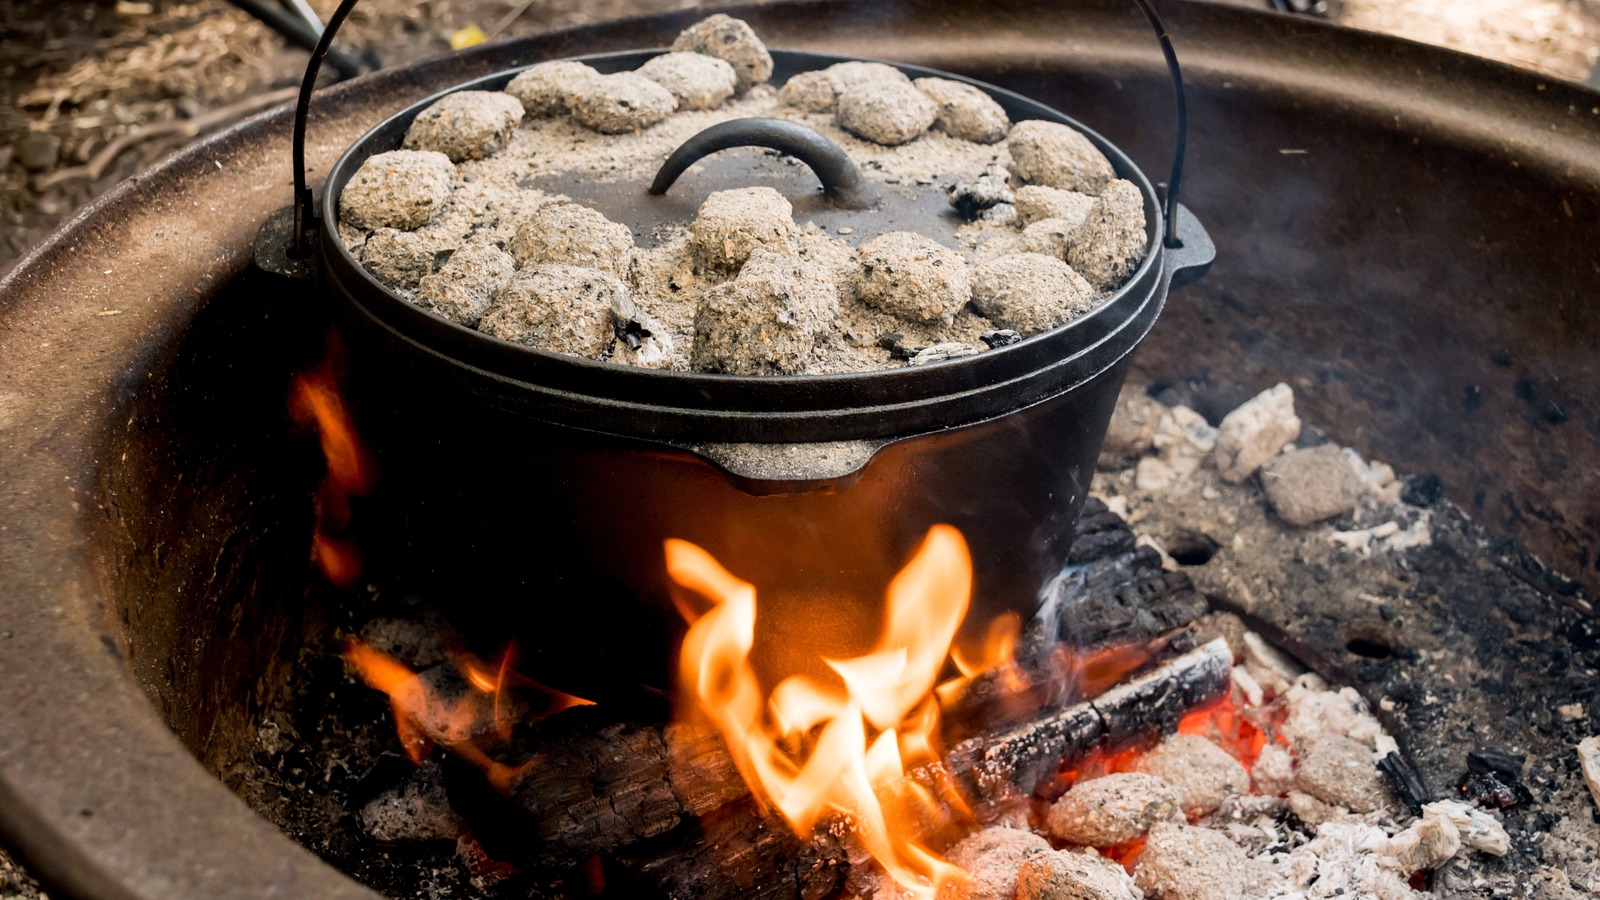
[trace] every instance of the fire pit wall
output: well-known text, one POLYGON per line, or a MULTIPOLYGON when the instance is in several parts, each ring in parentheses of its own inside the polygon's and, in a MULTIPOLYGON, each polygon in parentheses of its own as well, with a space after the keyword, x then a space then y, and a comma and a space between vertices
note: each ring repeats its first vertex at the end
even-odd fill
MULTIPOLYGON (((1187 8, 1172 17, 1191 81, 1191 159, 1187 198, 1218 241, 1218 263, 1208 279, 1177 294, 1135 364, 1135 377, 1172 386, 1204 413, 1218 414, 1279 379, 1294 385, 1304 417, 1366 454, 1441 476, 1446 494, 1592 588, 1597 582, 1594 539, 1600 420, 1585 398, 1600 395, 1600 368, 1593 359, 1600 319, 1584 300, 1595 295, 1591 224, 1600 218, 1600 166, 1593 154, 1593 95, 1437 52, 1220 11, 1187 8), (1338 81, 1342 53, 1405 78, 1338 81), (1474 84, 1475 107, 1452 79, 1474 84), (1553 131, 1548 117, 1571 109, 1553 131)), ((121 624, 114 642, 171 727, 212 772, 222 774, 253 741, 258 713, 309 628, 311 493, 321 470, 315 442, 291 428, 284 405, 288 376, 322 354, 325 311, 246 275, 221 289, 155 367, 126 381, 127 411, 102 459, 103 508, 94 514, 107 613, 121 624)), ((1170 96, 1133 17, 1114 3, 1077 13, 1106 37, 1101 45, 1068 45, 1039 26, 1022 4, 975 13, 965 5, 926 3, 914 15, 879 4, 836 10, 757 8, 746 15, 774 44, 893 56, 994 81, 1091 122, 1153 172, 1165 167, 1170 96), (904 42, 885 48, 886 27, 904 42)), ((356 88, 341 101, 373 121, 393 105, 489 69, 592 48, 664 43, 691 15, 530 40, 389 78, 395 91, 356 88)), ((1529 568, 1542 587, 1581 603, 1580 588, 1529 568)))

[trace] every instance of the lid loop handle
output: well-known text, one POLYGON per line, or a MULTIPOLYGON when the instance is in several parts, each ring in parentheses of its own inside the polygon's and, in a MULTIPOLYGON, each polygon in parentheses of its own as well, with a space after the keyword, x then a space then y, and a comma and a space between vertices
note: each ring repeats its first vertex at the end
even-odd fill
POLYGON ((710 126, 689 139, 667 158, 648 190, 651 195, 663 195, 689 167, 711 153, 736 147, 753 146, 776 150, 804 162, 818 176, 825 197, 837 208, 848 210, 863 210, 872 208, 880 201, 876 190, 842 149, 818 132, 800 123, 774 118, 752 117, 727 121, 710 126))

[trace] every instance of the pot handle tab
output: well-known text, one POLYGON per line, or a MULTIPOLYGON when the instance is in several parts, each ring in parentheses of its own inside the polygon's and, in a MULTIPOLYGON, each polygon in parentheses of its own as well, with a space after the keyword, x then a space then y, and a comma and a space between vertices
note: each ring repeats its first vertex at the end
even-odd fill
POLYGON ((1216 248, 1206 229, 1186 206, 1178 203, 1170 220, 1174 223, 1178 244, 1164 247, 1166 274, 1170 288, 1189 284, 1205 276, 1216 256, 1216 248))
POLYGON ((674 445, 707 461, 727 474, 740 490, 755 496, 809 493, 829 493, 846 489, 858 480, 869 461, 891 441, 855 440, 799 443, 690 443, 674 445))
POLYGON ((802 161, 816 174, 822 186, 824 195, 835 207, 847 210, 867 210, 877 205, 879 198, 876 190, 842 149, 820 133, 800 123, 775 118, 750 117, 727 121, 710 126, 689 139, 672 153, 662 166, 648 190, 651 195, 663 195, 684 171, 704 157, 722 150, 744 146, 762 147, 779 151, 802 161))

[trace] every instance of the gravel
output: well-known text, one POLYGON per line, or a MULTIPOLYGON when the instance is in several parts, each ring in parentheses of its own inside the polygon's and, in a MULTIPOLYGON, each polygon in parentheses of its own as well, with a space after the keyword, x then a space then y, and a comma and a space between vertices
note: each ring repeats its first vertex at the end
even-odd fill
POLYGON ((628 305, 627 288, 613 276, 596 270, 567 265, 546 264, 519 271, 507 286, 497 294, 493 303, 478 325, 478 330, 498 338, 553 352, 594 359, 601 359, 610 348, 614 338, 612 308, 628 305))
POLYGON ((1098 290, 1108 291, 1122 284, 1133 272, 1142 258, 1148 242, 1143 196, 1134 184, 1118 178, 1108 183, 1078 229, 1071 236, 1066 256, 1068 263, 1098 290))
POLYGON ((725 61, 698 53, 672 52, 652 58, 639 68, 639 73, 665 87, 676 100, 678 109, 712 109, 719 106, 734 94, 737 78, 732 66, 725 61))
POLYGON ((973 302, 979 312, 1001 327, 1013 329, 1026 337, 1059 326, 1093 307, 1093 291, 1089 284, 1060 260, 1035 253, 1018 253, 1004 256, 978 264, 973 275, 973 302))
POLYGON ((841 92, 837 100, 836 119, 842 129, 860 138, 885 146, 896 146, 918 139, 935 123, 939 106, 910 84, 884 80, 874 80, 851 87, 841 92))
POLYGON ((425 225, 435 217, 451 196, 455 169, 449 158, 441 153, 430 151, 400 150, 376 154, 366 160, 341 191, 339 206, 341 220, 355 227, 368 230, 390 228, 409 231, 425 225))
POLYGON ((1023 184, 1041 185, 1076 191, 1096 197, 1115 176, 1109 160, 1079 131, 1063 124, 1038 120, 1028 120, 1014 124, 1008 137, 1008 144, 1012 159, 1011 173, 1023 184))
POLYGON ((641 131, 664 120, 676 110, 677 102, 670 90, 638 72, 620 72, 585 80, 578 84, 570 101, 573 118, 585 127, 603 134, 620 134, 641 131))
POLYGON ((769 80, 773 70, 773 61, 765 46, 746 22, 722 14, 715 14, 691 26, 680 33, 670 48, 674 51, 694 52, 717 58, 731 65, 737 77, 736 90, 741 94, 769 80))
POLYGON ((572 99, 586 81, 600 77, 600 73, 587 64, 572 60, 557 60, 537 64, 514 77, 504 90, 522 103, 527 116, 537 118, 563 115, 570 111, 572 99))
POLYGON ((518 265, 523 267, 545 263, 556 263, 593 269, 621 278, 628 277, 634 246, 632 232, 626 226, 610 221, 597 211, 579 204, 559 203, 537 210, 522 219, 509 245, 518 265))
POLYGON ((797 249, 797 233, 790 202, 774 189, 765 186, 712 192, 702 204, 690 228, 690 247, 697 264, 704 270, 718 272, 737 272, 756 248, 762 247, 792 253, 797 249))
POLYGON ((832 278, 797 255, 760 248, 752 253, 735 280, 714 287, 702 297, 694 319, 695 336, 690 363, 697 370, 746 375, 803 373, 811 363, 815 347, 833 331, 838 317, 838 289, 832 278))
POLYGON ((903 319, 930 324, 939 323, 949 324, 971 296, 971 282, 967 263, 959 253, 923 236, 908 232, 890 232, 866 242, 858 250, 859 264, 853 279, 854 295, 865 304, 903 319))
POLYGON ((403 145, 405 149, 441 152, 455 163, 486 158, 504 148, 524 114, 524 107, 515 97, 505 92, 463 90, 447 95, 420 112, 407 131, 403 145))
POLYGON ((485 242, 470 244, 455 251, 438 271, 422 277, 416 301, 419 306, 466 327, 477 327, 498 292, 509 284, 514 274, 515 264, 512 257, 495 245, 485 242))
POLYGON ((972 85, 943 78, 930 77, 915 80, 914 86, 938 105, 934 126, 956 137, 977 143, 992 144, 1005 138, 1010 128, 1010 120, 1000 105, 986 93, 972 85))

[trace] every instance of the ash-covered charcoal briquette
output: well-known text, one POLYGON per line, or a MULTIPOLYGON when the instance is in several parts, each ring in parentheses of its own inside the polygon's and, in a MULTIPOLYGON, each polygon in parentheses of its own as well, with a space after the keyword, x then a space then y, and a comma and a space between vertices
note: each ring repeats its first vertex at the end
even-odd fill
POLYGON ((1015 190, 1015 203, 1019 221, 1024 227, 1035 222, 1050 219, 1066 220, 1075 229, 1083 223, 1096 202, 1096 198, 1079 192, 1040 185, 1025 185, 1015 190))
POLYGON ((634 246, 631 230, 624 225, 610 221, 597 211, 579 204, 561 203, 541 208, 522 219, 509 246, 519 265, 525 267, 545 263, 552 263, 591 268, 622 278, 628 277, 634 246))
POLYGON ((404 149, 438 151, 454 162, 482 159, 503 149, 525 113, 522 104, 512 95, 497 91, 458 91, 442 98, 418 114, 405 135, 404 149))
POLYGON ((865 305, 908 321, 929 324, 949 324, 971 297, 971 284, 968 266, 961 254, 929 238, 911 232, 890 232, 862 244, 858 251, 858 265, 851 282, 855 295, 865 305))
POLYGON ((1078 783, 1052 806, 1047 814, 1046 825, 1051 836, 1073 844, 1095 847, 1107 847, 1132 841, 1142 836, 1157 823, 1183 820, 1180 796, 1171 785, 1153 775, 1135 772, 1112 774, 1078 783))
POLYGON ((1306 793, 1326 802, 1342 806, 1359 813, 1368 813, 1393 805, 1393 797, 1376 765, 1372 747, 1341 735, 1331 735, 1303 747, 1295 774, 1295 786, 1306 793))
POLYGON ((947 859, 967 872, 969 879, 951 879, 941 884, 936 895, 937 900, 1012 900, 1016 894, 1019 874, 1023 864, 1031 858, 1053 850, 1045 839, 1029 831, 1001 826, 983 829, 964 838, 951 847, 947 859))
POLYGON ((664 369, 673 368, 678 361, 678 350, 670 330, 656 318, 636 310, 629 313, 619 313, 615 310, 614 321, 616 339, 610 361, 621 364, 645 368, 664 369))
POLYGON ((736 90, 742 94, 755 85, 769 81, 773 70, 773 59, 764 44, 746 22, 720 13, 702 20, 680 33, 670 48, 674 51, 699 53, 725 61, 733 67, 737 78, 736 90))
POLYGON ((1177 792, 1184 814, 1193 817, 1205 815, 1217 810, 1229 796, 1248 794, 1250 787, 1249 773, 1240 763, 1215 743, 1203 737, 1179 733, 1168 737, 1140 761, 1139 770, 1167 782, 1177 792))
POLYGON ((767 187, 752 187, 712 192, 702 204, 690 228, 690 248, 698 267, 707 272, 736 272, 758 247, 794 253, 798 245, 798 231, 792 216, 792 204, 775 190, 767 187))
POLYGON ((1070 238, 1076 229, 1065 219, 1043 219, 1031 223, 1024 228, 1020 247, 1023 252, 1040 254, 1058 259, 1066 259, 1070 238))
POLYGON ((699 110, 716 108, 733 95, 738 80, 731 65, 725 61, 699 53, 672 52, 652 58, 641 66, 638 72, 667 89, 675 97, 679 109, 699 110))
POLYGON ((838 92, 833 81, 824 71, 809 71, 796 74, 787 81, 778 92, 778 101, 780 105, 794 107, 806 112, 820 113, 831 110, 834 106, 838 92))
POLYGON ((836 122, 844 130, 860 138, 885 146, 896 146, 918 139, 931 127, 936 118, 938 109, 936 104, 910 84, 887 81, 871 81, 850 88, 840 93, 837 101, 836 122))
POLYGON ((599 360, 610 348, 615 336, 613 310, 630 304, 626 286, 614 276, 596 270, 567 265, 545 264, 518 271, 507 286, 500 291, 478 325, 478 330, 494 337, 553 352, 599 360))
POLYGON ((571 100, 583 83, 599 76, 599 72, 587 64, 573 60, 555 60, 535 65, 514 77, 504 90, 523 104, 526 115, 532 118, 543 118, 563 115, 569 111, 571 100))
POLYGON ((1014 124, 1008 136, 1008 146, 1012 159, 1011 173, 1022 183, 1060 188, 1097 196, 1115 176, 1111 163, 1084 134, 1064 124, 1039 120, 1027 120, 1014 124))
POLYGON ((339 194, 339 215, 343 222, 361 229, 393 228, 405 231, 415 230, 431 221, 443 207, 452 193, 455 168, 450 159, 441 153, 430 151, 398 150, 373 155, 364 162, 339 194))
POLYGON ((403 292, 415 291, 420 280, 433 271, 435 252, 433 242, 414 232, 402 231, 391 228, 380 228, 370 235, 359 251, 359 259, 363 267, 383 283, 403 292))
POLYGON ((677 109, 677 101, 665 87, 638 72, 621 72, 590 79, 577 86, 571 101, 571 110, 574 120, 585 127, 603 134, 621 134, 641 131, 664 120, 677 109))
POLYGON ((908 85, 912 83, 911 79, 896 67, 884 63, 852 60, 831 65, 820 71, 833 84, 836 95, 859 85, 877 82, 884 82, 908 85))
POLYGON ((1015 900, 1143 900, 1143 896, 1130 875, 1118 864, 1092 851, 1072 851, 1063 850, 1037 854, 1027 859, 1019 869, 1015 900))
POLYGON ((695 336, 690 363, 695 370, 747 375, 803 373, 811 360, 813 349, 835 326, 839 315, 837 286, 827 274, 797 255, 758 248, 750 255, 736 279, 711 289, 701 299, 694 318, 695 336))
POLYGON ((492 243, 478 242, 456 249, 437 271, 422 278, 416 300, 419 306, 467 327, 476 327, 489 307, 495 295, 511 281, 515 271, 515 263, 511 256, 492 243))
POLYGON ((1014 204, 1015 196, 1003 172, 993 168, 988 168, 972 181, 958 181, 948 189, 948 198, 951 206, 966 219, 977 219, 984 211, 1003 205, 1014 204))
POLYGON ((915 80, 914 86, 936 103, 938 109, 934 126, 956 138, 984 144, 996 143, 1006 137, 1011 123, 1003 108, 985 92, 969 84, 941 78, 928 77, 915 80))
POLYGON ((1118 179, 1107 184, 1081 225, 1071 236, 1066 258, 1069 264, 1099 290, 1111 290, 1121 285, 1137 267, 1144 254, 1148 242, 1143 197, 1137 187, 1129 181, 1118 179))
POLYGON ((1246 853, 1220 831, 1183 824, 1162 824, 1152 829, 1138 858, 1134 874, 1135 883, 1150 900, 1237 900, 1246 894, 1246 853))
POLYGON ((972 299, 979 312, 999 326, 1030 336, 1062 325, 1093 307, 1093 288, 1062 260, 1035 253, 1019 253, 1002 256, 981 263, 975 268, 972 279, 972 299))

